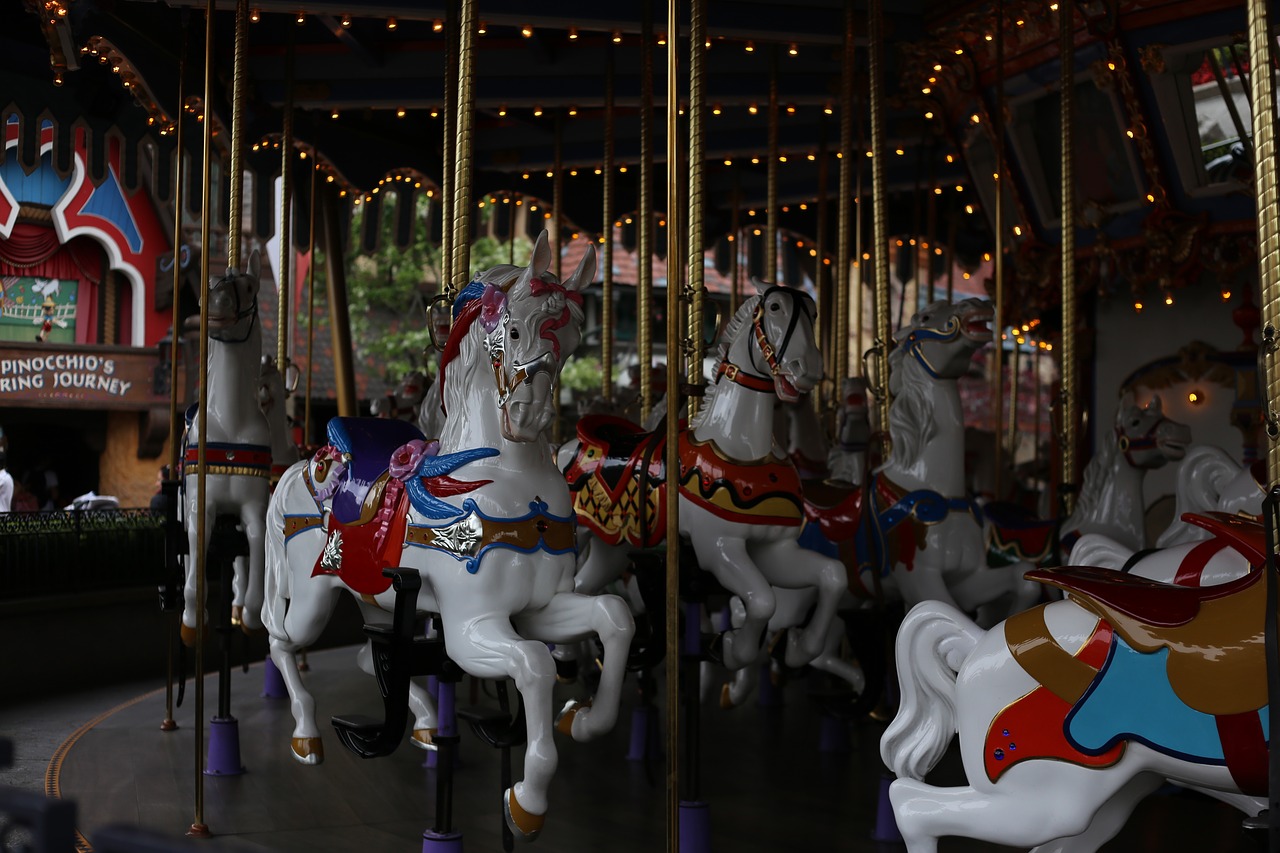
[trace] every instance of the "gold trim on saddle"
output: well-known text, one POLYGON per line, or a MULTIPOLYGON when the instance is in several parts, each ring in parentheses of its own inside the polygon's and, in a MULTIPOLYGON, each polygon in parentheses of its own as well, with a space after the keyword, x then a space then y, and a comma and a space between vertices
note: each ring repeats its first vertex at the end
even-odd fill
POLYGON ((574 523, 541 514, 514 521, 506 521, 480 517, 473 512, 443 528, 409 524, 405 538, 406 544, 443 550, 457 557, 474 557, 490 545, 500 545, 527 552, 543 547, 554 552, 567 551, 575 546, 574 523))
POLYGON ((324 526, 323 516, 296 515, 285 517, 284 522, 283 532, 286 539, 310 529, 320 528, 324 526))
MULTIPOLYGON (((207 463, 205 467, 206 475, 233 476, 249 476, 270 479, 271 470, 250 466, 231 465, 212 463, 207 463)), ((183 476, 195 476, 199 474, 200 468, 199 463, 189 463, 184 464, 183 471, 183 476)))

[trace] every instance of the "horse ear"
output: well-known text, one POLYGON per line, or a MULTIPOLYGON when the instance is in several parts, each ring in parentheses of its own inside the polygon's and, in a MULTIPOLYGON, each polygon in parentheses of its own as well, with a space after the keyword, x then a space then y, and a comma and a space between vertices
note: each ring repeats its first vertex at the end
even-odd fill
POLYGON ((246 273, 255 279, 260 279, 261 265, 260 252, 255 248, 250 254, 247 265, 246 273))
POLYGON ((773 284, 758 277, 752 275, 751 280, 756 290, 757 295, 763 296, 763 295, 773 284))
POLYGON ((551 262, 551 250, 547 231, 543 230, 538 236, 531 254, 530 269, 534 278, 540 278, 549 270, 551 262))
POLYGON ((563 284, 568 291, 579 291, 583 290, 594 280, 597 263, 596 250, 594 244, 587 243, 587 248, 577 268, 563 284))
POLYGON ((1148 411, 1153 411, 1157 413, 1162 413, 1162 400, 1158 394, 1153 394, 1152 398, 1144 408, 1148 411))

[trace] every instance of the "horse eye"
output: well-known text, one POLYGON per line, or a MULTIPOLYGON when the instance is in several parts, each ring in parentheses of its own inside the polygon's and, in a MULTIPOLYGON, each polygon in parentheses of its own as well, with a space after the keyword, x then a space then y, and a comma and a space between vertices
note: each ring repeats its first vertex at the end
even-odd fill
POLYGON ((780 307, 778 303, 773 303, 770 307, 771 312, 772 311, 777 311, 781 308, 780 307))
POLYGON ((1140 420, 1136 418, 1130 421, 1130 426, 1136 428, 1140 425, 1140 420))
POLYGON ((511 340, 519 340, 520 335, 518 329, 513 327, 509 332, 509 336, 511 340))

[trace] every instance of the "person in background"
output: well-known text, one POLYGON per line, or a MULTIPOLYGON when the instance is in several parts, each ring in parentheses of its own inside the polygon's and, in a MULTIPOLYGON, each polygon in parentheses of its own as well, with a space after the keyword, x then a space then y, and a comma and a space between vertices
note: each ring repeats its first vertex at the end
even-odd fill
POLYGON ((7 513, 10 511, 14 490, 14 482, 12 477, 7 470, 7 453, 0 449, 0 513, 7 513))

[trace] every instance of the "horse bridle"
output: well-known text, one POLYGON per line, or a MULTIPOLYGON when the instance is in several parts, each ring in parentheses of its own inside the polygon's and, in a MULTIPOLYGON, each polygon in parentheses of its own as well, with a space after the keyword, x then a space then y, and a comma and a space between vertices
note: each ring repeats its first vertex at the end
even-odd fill
POLYGON ((909 334, 904 345, 906 351, 915 357, 917 361, 933 379, 941 379, 940 375, 930 362, 921 349, 922 343, 929 342, 948 343, 954 341, 960 336, 962 328, 960 318, 953 313, 942 330, 927 329, 925 328, 912 330, 909 334))
MULTIPOLYGON (((785 353, 799 322, 802 307, 797 304, 802 293, 795 289, 774 285, 766 289, 760 297, 753 314, 752 325, 755 341, 768 369, 769 376, 750 373, 729 360, 727 351, 717 370, 717 382, 722 375, 730 381, 752 390, 771 393, 775 388, 773 378, 781 374, 781 358, 785 353), (765 306, 770 296, 776 292, 786 293, 792 300, 792 313, 781 343, 776 350, 768 339, 764 327, 765 306)), ((749 349, 749 357, 752 368, 757 368, 755 353, 749 349)), ((807 313, 807 306, 802 309, 807 313)))
POLYGON ((552 392, 555 388, 556 356, 552 351, 545 352, 529 362, 514 365, 514 372, 508 377, 506 366, 506 327, 510 319, 510 312, 505 306, 499 320, 492 331, 485 334, 484 343, 496 381, 499 396, 498 407, 504 407, 518 388, 544 371, 552 372, 552 392))
POLYGON ((222 343, 233 344, 243 343, 248 340, 257 321, 258 315, 258 304, 255 298, 248 307, 242 308, 240 291, 236 284, 238 277, 245 274, 234 270, 229 270, 210 290, 210 297, 215 288, 227 282, 231 282, 234 296, 233 327, 246 317, 250 317, 253 321, 248 324, 243 337, 235 338, 224 337, 219 334, 210 333, 210 338, 222 343))
POLYGON ((1118 450, 1123 454, 1130 467, 1139 467, 1132 456, 1133 452, 1153 449, 1158 446, 1158 438, 1156 434, 1160 426, 1164 424, 1167 419, 1162 416, 1155 420, 1146 432, 1137 438, 1131 438, 1123 432, 1123 426, 1117 425, 1115 429, 1118 450))

